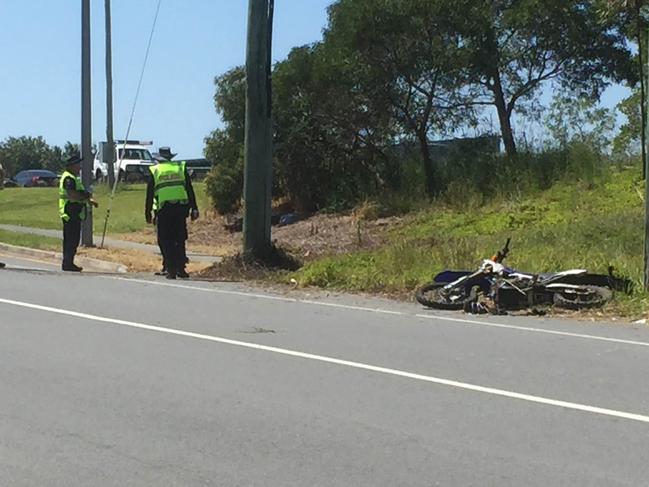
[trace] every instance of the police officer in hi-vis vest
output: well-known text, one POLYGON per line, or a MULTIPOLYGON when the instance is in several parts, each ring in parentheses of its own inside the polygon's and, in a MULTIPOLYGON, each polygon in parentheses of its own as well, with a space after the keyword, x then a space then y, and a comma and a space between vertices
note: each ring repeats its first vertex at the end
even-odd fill
POLYGON ((82 159, 77 156, 72 156, 66 160, 66 168, 60 179, 59 186, 59 213, 63 223, 63 252, 62 271, 80 272, 82 268, 74 264, 74 260, 80 240, 81 232, 81 222, 85 220, 88 206, 98 207, 98 203, 92 198, 92 194, 86 190, 79 175, 81 168, 82 159))
POLYGON ((185 243, 187 237, 186 218, 190 215, 192 221, 196 220, 199 216, 194 190, 184 161, 172 161, 175 156, 168 147, 161 147, 157 158, 158 164, 150 167, 152 177, 148 180, 145 207, 145 218, 148 224, 153 221, 152 212, 154 200, 157 208, 156 221, 159 244, 165 260, 168 279, 185 278, 190 277, 185 269, 186 262, 185 243))

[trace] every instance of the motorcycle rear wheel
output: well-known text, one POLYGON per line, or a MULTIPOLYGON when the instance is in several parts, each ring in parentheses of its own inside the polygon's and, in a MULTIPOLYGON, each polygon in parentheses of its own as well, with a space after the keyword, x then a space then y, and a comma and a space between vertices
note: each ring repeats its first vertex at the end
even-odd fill
POLYGON ((469 295, 467 295, 464 287, 457 288, 453 289, 449 292, 445 292, 443 288, 447 283, 432 282, 417 289, 415 295, 417 301, 424 306, 437 309, 448 310, 462 310, 465 303, 473 298, 469 295))
POLYGON ((567 288, 556 292, 553 297, 554 306, 570 309, 586 309, 600 307, 606 304, 612 297, 612 291, 608 288, 597 286, 580 286, 576 288, 567 288))

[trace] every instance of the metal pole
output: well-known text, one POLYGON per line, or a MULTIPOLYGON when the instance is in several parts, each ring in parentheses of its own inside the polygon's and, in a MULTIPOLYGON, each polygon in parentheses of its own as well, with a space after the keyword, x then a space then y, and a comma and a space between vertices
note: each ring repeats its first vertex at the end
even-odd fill
POLYGON ((107 143, 105 149, 102 153, 108 169, 108 180, 111 188, 114 186, 115 180, 114 164, 116 158, 113 131, 113 109, 112 86, 112 65, 111 4, 111 0, 105 0, 105 9, 106 59, 105 63, 106 77, 106 104, 107 116, 106 139, 107 143))
MULTIPOLYGON (((81 87, 82 95, 81 134, 81 155, 83 159, 82 166, 82 182, 87 189, 91 186, 93 175, 93 160, 91 136, 91 64, 90 41, 90 0, 82 0, 82 66, 81 87)), ((82 244, 85 246, 93 246, 93 237, 92 208, 89 206, 86 219, 82 225, 82 244)))
POLYGON ((270 235, 272 160, 271 108, 269 75, 270 71, 270 27, 271 13, 269 0, 249 0, 249 12, 246 63, 247 84, 246 101, 244 195, 243 251, 245 255, 264 258, 271 247, 270 235))

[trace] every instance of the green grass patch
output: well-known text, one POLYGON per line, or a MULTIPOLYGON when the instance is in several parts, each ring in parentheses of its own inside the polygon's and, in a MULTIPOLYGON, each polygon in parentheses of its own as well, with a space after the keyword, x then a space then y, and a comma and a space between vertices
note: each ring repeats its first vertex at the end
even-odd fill
POLYGON ((61 240, 55 238, 11 232, 2 230, 0 230, 0 242, 3 243, 18 246, 44 250, 61 251, 61 247, 62 245, 61 240))
MULTIPOLYGON (((58 188, 8 188, 0 192, 0 223, 20 225, 28 227, 51 229, 59 229, 61 224, 58 212, 58 188)), ((136 232, 143 229, 146 225, 144 217, 144 211, 146 188, 145 184, 127 184, 118 187, 112 205, 107 232, 115 234, 136 232)), ((100 203, 100 208, 94 210, 94 229, 96 233, 102 232, 110 197, 110 192, 107 185, 98 185, 95 189, 95 199, 100 203)), ((193 184, 200 209, 208 208, 208 200, 203 182, 193 184)))
MULTIPOLYGON (((482 206, 463 208, 461 192, 451 198, 447 195, 424 210, 405 219, 403 223, 392 231, 389 245, 379 250, 325 258, 308 264, 292 276, 301 284, 343 290, 397 293, 410 292, 444 269, 475 269, 482 259, 489 258, 511 236, 511 251, 506 264, 528 272, 546 272, 572 268, 585 268, 591 271, 606 273, 609 265, 615 266, 617 272, 633 279, 638 289, 642 288, 644 207, 642 196, 645 187, 638 169, 611 172, 594 183, 560 183, 546 191, 517 197, 500 198, 482 206)), ((638 313, 647 309, 648 300, 646 293, 638 292, 635 296, 621 298, 620 304, 628 313, 638 313)))

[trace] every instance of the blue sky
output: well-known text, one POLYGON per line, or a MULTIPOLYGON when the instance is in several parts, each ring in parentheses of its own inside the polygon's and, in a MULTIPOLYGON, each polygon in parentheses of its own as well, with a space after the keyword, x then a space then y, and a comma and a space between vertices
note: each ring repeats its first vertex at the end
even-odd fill
MULTIPOLYGON (((154 141, 154 147, 168 145, 183 158, 202 157, 204 137, 221 124, 213 107, 214 76, 244 62, 248 0, 162 0, 162 5, 130 137, 154 141)), ((80 141, 80 20, 81 0, 0 0, 0 42, 3 68, 0 77, 0 141, 10 136, 41 135, 51 144, 63 145, 67 140, 80 141)), ((115 137, 122 139, 125 135, 156 6, 158 0, 112 0, 113 32, 114 125, 115 137)), ((292 48, 319 40, 326 22, 326 8, 333 0, 276 0, 273 57, 275 61, 284 59, 292 48)), ((93 73, 93 141, 105 140, 104 7, 104 0, 91 0, 93 73)), ((614 86, 605 93, 603 104, 612 108, 629 91, 614 86)))
MULTIPOLYGON (((163 0, 130 136, 154 141, 154 147, 168 145, 183 158, 202 157, 204 137, 220 124, 213 102, 215 76, 244 62, 248 0, 163 0)), ((10 136, 41 135, 51 144, 63 145, 67 140, 80 141, 80 34, 81 0, 0 0, 0 49, 3 69, 0 78, 0 141, 10 136)), ((123 138, 126 132, 156 6, 158 0, 112 0, 114 111, 115 138, 123 138)), ((273 60, 283 60, 292 48, 319 40, 326 22, 326 8, 332 0, 276 0, 273 60)), ((104 0, 91 0, 93 74, 93 142, 105 139, 104 0)))

